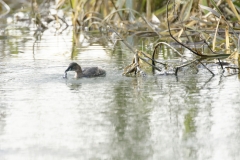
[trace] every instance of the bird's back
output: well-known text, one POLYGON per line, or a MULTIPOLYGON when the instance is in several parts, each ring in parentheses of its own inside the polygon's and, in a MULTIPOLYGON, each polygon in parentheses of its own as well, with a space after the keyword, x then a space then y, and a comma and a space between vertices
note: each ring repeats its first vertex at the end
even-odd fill
POLYGON ((105 76, 106 75, 106 71, 98 67, 87 67, 83 69, 83 77, 90 77, 105 76))

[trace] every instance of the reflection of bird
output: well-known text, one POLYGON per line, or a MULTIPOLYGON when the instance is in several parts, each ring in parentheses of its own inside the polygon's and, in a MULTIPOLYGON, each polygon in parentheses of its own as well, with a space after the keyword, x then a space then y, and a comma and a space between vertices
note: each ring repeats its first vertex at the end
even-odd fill
POLYGON ((75 78, 88 77, 93 77, 104 76, 106 75, 106 71, 98 67, 87 67, 82 69, 77 63, 73 62, 71 63, 70 63, 68 68, 66 69, 65 74, 65 76, 67 72, 70 71, 75 71, 75 78))

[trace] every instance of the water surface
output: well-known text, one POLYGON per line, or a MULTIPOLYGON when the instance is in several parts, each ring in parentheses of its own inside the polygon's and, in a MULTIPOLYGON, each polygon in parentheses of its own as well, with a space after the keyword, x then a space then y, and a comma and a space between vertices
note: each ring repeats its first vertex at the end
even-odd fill
POLYGON ((40 42, 35 45, 34 55, 32 46, 34 41, 29 30, 27 35, 18 34, 18 29, 6 36, 17 36, 13 38, 3 38, 0 42, 1 51, 0 56, 0 156, 2 160, 22 160, 38 159, 51 160, 100 159, 104 159, 173 160, 185 159, 194 160, 198 159, 221 160, 234 160, 240 158, 240 134, 239 130, 240 122, 240 91, 239 79, 237 75, 226 77, 220 74, 213 77, 202 68, 198 74, 182 74, 178 77, 171 75, 154 75, 148 71, 146 77, 128 77, 122 76, 123 68, 130 63, 133 56, 126 48, 117 47, 112 50, 106 48, 97 43, 77 48, 75 57, 71 57, 72 47, 71 36, 67 34, 53 36, 49 30, 45 32, 40 42), (68 73, 68 79, 62 79, 64 71, 73 60, 84 66, 100 66, 107 71, 107 77, 74 79, 72 73, 68 73))

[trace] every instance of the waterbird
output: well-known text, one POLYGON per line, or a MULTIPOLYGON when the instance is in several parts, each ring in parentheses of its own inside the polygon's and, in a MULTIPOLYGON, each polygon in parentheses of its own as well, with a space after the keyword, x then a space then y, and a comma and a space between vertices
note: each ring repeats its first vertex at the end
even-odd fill
POLYGON ((86 67, 82 69, 80 65, 75 62, 71 62, 73 63, 70 63, 68 67, 65 71, 65 77, 64 75, 65 79, 67 76, 67 72, 70 71, 75 71, 75 78, 90 77, 102 77, 106 75, 106 71, 98 67, 86 67))

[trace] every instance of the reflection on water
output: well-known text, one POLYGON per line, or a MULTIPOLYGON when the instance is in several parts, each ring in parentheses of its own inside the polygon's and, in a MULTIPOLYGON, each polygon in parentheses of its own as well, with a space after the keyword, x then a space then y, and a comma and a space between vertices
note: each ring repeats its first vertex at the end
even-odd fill
POLYGON ((5 160, 14 159, 52 159, 137 159, 141 160, 152 159, 163 159, 167 160, 184 159, 210 159, 214 160, 227 159, 239 159, 240 140, 239 123, 240 116, 239 81, 237 76, 225 77, 218 75, 212 78, 207 71, 201 70, 198 74, 188 75, 182 75, 177 78, 170 75, 153 75, 149 72, 146 77, 122 77, 122 69, 131 62, 132 54, 126 50, 122 50, 116 46, 114 52, 94 43, 91 47, 78 48, 74 60, 84 67, 93 66, 100 66, 107 71, 107 77, 75 79, 70 72, 67 79, 62 78, 64 71, 71 61, 71 40, 68 35, 50 36, 46 32, 41 41, 36 46, 34 55, 32 51, 33 40, 26 37, 24 42, 20 36, 19 40, 1 39, 0 44, 0 139, 0 157, 5 160))
POLYGON ((119 81, 114 88, 113 92, 115 96, 111 97, 109 118, 111 122, 114 127, 114 134, 115 135, 111 136, 112 146, 114 150, 111 157, 114 159, 147 159, 151 157, 153 153, 151 143, 150 121, 149 123, 150 117, 151 103, 152 99, 148 97, 148 92, 139 92, 140 89, 138 79, 134 79, 126 81, 119 81))

